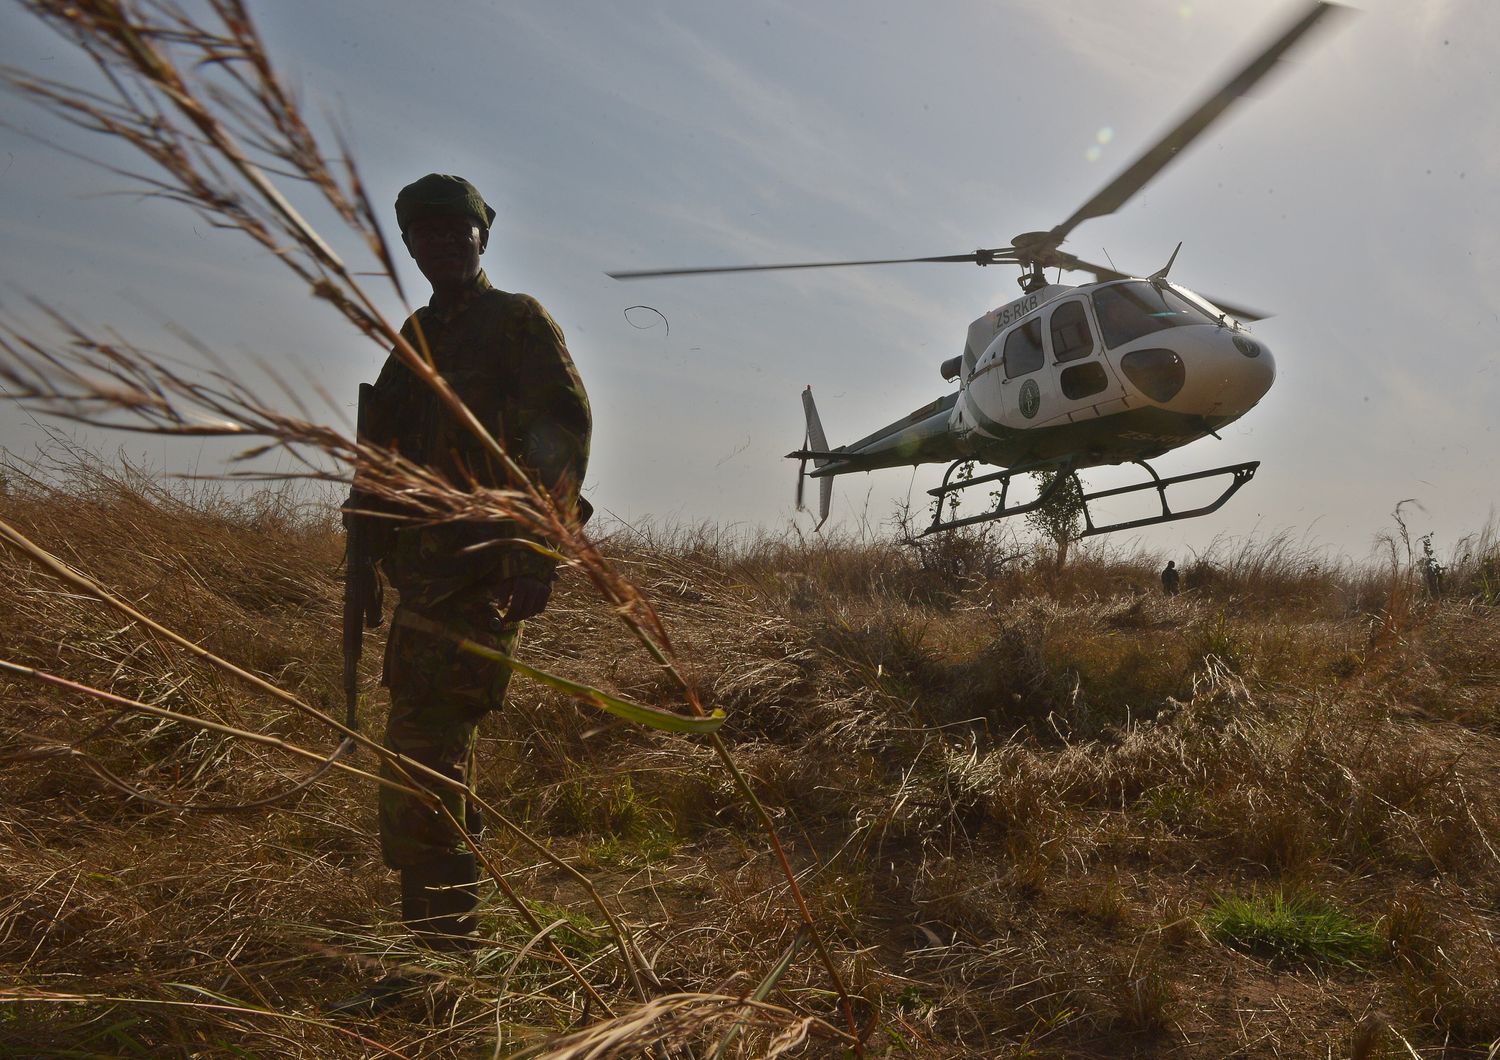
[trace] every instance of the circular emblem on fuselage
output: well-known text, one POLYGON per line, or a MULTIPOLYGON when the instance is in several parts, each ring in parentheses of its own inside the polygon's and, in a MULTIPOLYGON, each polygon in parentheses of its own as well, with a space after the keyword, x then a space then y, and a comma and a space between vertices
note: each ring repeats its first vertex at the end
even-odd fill
POLYGON ((1040 394, 1037 382, 1033 379, 1024 382, 1019 394, 1019 410, 1025 418, 1032 418, 1038 413, 1040 405, 1040 394))

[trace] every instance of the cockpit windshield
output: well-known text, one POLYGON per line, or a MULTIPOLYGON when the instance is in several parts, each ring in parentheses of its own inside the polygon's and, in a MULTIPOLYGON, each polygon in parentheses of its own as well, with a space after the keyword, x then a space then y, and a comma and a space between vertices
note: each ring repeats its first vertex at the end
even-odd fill
POLYGON ((1217 319, 1201 307, 1168 288, 1141 281, 1114 284, 1094 291, 1092 297, 1106 346, 1112 349, 1147 334, 1173 327, 1191 324, 1218 323, 1217 319))

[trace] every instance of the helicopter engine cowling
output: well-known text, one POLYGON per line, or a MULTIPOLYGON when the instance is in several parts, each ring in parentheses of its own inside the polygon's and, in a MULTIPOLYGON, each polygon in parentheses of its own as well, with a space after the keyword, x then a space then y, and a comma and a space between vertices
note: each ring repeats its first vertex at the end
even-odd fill
POLYGON ((940 371, 942 378, 946 381, 951 381, 959 377, 961 372, 962 356, 955 356, 943 362, 940 366, 940 371))

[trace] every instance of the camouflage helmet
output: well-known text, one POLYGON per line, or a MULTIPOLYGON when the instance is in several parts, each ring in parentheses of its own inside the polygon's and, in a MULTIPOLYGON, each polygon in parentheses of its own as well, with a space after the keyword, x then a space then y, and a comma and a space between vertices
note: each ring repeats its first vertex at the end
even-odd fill
POLYGON ((488 230, 496 215, 473 185, 461 177, 451 175, 431 173, 401 189, 395 203, 396 219, 403 235, 412 221, 424 216, 443 215, 469 216, 477 222, 483 230, 488 230))

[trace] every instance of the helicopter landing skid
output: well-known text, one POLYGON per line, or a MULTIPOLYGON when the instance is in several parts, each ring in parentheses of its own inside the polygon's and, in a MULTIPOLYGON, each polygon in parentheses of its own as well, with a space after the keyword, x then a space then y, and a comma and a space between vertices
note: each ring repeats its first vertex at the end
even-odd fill
MULTIPOLYGON (((1145 461, 1134 461, 1151 475, 1151 481, 1087 493, 1079 486, 1085 527, 1079 538, 1198 517, 1217 511, 1244 485, 1252 479, 1261 462, 1255 461, 1162 478, 1145 461), (1162 514, 1096 526, 1088 502, 1155 489, 1162 508, 1162 514), (1182 511, 1173 511, 1167 497, 1167 488, 1174 485, 1218 476, 1230 476, 1231 480, 1215 500, 1205 505, 1182 511)), ((1070 465, 1042 464, 1023 465, 975 478, 951 483, 953 473, 969 461, 957 461, 948 468, 940 487, 927 492, 936 499, 933 523, 920 536, 979 523, 1006 519, 1038 510, 1048 503, 1068 479, 1078 477, 1070 465), (971 488, 991 483, 999 483, 995 507, 985 514, 942 520, 942 501, 971 488), (1016 475, 1052 469, 1058 472, 1045 490, 1029 503, 1006 506, 1009 484, 1016 475)))

